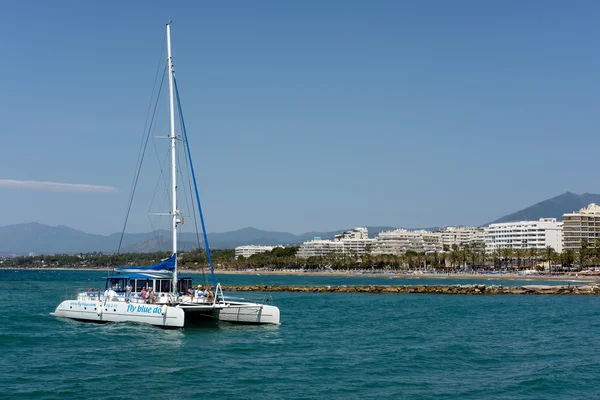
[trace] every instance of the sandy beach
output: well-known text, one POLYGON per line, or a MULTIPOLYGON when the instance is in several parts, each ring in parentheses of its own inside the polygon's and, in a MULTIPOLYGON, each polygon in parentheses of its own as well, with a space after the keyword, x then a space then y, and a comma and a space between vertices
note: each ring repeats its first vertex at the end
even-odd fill
MULTIPOLYGON (((356 276, 379 277, 385 276, 389 277, 408 278, 445 279, 449 278, 456 279, 493 279, 504 280, 508 279, 521 280, 567 280, 596 282, 600 281, 600 275, 574 274, 555 274, 551 275, 543 274, 492 273, 487 274, 465 273, 425 273, 417 272, 413 273, 393 272, 365 272, 359 271, 355 272, 343 271, 312 271, 290 270, 267 270, 253 269, 251 270, 215 270, 215 274, 220 275, 228 275, 232 274, 245 275, 283 275, 306 276, 356 276)), ((71 268, 29 268, 21 269, 0 267, 0 269, 11 270, 37 270, 58 271, 62 270, 71 271, 108 271, 113 269, 71 268)), ((206 270, 204 271, 196 269, 180 269, 179 273, 210 273, 206 270)))
MULTIPOLYGON (((405 278, 421 278, 442 279, 446 278, 461 279, 502 279, 529 280, 533 279, 538 280, 568 280, 591 281, 600 281, 600 275, 566 274, 555 275, 535 274, 497 273, 493 274, 453 273, 421 273, 381 272, 363 272, 331 271, 306 271, 284 270, 280 271, 262 270, 246 270, 242 271, 220 270, 215 270, 215 273, 223 275, 232 274, 273 275, 337 276, 366 276, 379 277, 383 276, 405 278)), ((203 271, 189 270, 185 272, 201 272, 203 271)))

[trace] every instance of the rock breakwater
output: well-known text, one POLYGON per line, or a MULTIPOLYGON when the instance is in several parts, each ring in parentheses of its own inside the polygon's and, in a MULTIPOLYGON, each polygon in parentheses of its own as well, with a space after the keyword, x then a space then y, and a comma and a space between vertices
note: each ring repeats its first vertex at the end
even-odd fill
POLYGON ((324 293, 359 293, 382 294, 405 293, 438 294, 473 295, 516 295, 525 294, 534 295, 538 294, 553 295, 600 295, 600 286, 595 284, 582 286, 550 286, 542 285, 510 286, 474 284, 475 285, 416 285, 394 286, 383 285, 341 286, 297 286, 275 285, 223 285, 223 291, 281 292, 324 293))

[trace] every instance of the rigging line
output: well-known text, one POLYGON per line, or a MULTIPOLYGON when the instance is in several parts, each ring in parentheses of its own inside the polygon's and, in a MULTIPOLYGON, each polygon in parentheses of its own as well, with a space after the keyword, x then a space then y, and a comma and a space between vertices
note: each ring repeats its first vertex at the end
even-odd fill
POLYGON ((164 251, 162 247, 162 242, 160 239, 159 235, 158 235, 151 218, 149 214, 148 216, 148 220, 149 218, 150 223, 154 236, 154 237, 157 242, 159 251, 164 251))
MULTIPOLYGON (((179 186, 182 191, 182 196, 179 196, 178 199, 181 203, 185 203, 185 209, 183 206, 182 209, 189 210, 193 211, 193 209, 190 205, 187 195, 188 191, 188 187, 184 184, 186 176, 190 173, 184 174, 184 171, 189 171, 189 165, 188 165, 186 161, 185 165, 188 167, 187 169, 181 168, 178 169, 180 179, 177 181, 183 183, 179 186)), ((181 161, 181 152, 177 152, 178 165, 182 166, 184 165, 181 161)), ((183 224, 181 227, 182 233, 183 233, 183 224)), ((183 234, 181 237, 182 242, 183 244, 183 234)), ((186 216, 182 212, 182 217, 186 216)), ((190 188, 190 194, 191 192, 191 185, 190 188)), ((184 158, 187 160, 187 157, 184 158)))
MULTIPOLYGON (((194 225, 196 233, 196 237, 199 249, 201 246, 201 241, 199 233, 198 225, 197 220, 197 214, 195 208, 196 205, 193 196, 192 189, 191 191, 192 186, 192 182, 190 174, 187 174, 187 182, 190 189, 189 194, 190 198, 188 200, 186 197, 186 202, 190 201, 187 203, 192 205, 188 208, 193 212, 191 214, 194 218, 194 225)), ((189 160, 186 153, 184 151, 186 165, 189 169, 190 163, 189 165, 189 160)))
MULTIPOLYGON (((193 216, 194 220, 193 227, 195 231, 198 250, 201 250, 201 244, 198 226, 196 210, 194 209, 195 203, 193 196, 191 180, 189 159, 187 153, 183 150, 183 156, 185 161, 185 166, 188 168, 179 168, 179 176, 182 178, 178 181, 183 183, 181 185, 182 195, 177 199, 185 199, 185 209, 190 211, 189 216, 193 216), (183 184, 187 179, 187 185, 183 184), (189 198, 187 197, 189 192, 189 198)), ((202 273, 204 285, 208 285, 208 282, 203 263, 200 266, 202 273)), ((184 165, 181 161, 181 152, 177 152, 178 161, 178 165, 184 165)), ((183 225, 182 227, 182 234, 180 237, 183 244, 183 225)), ((181 126, 181 118, 179 117, 180 128, 181 126)), ((192 251, 193 247, 188 249, 188 251, 192 251)))
MULTIPOLYGON (((163 166, 167 164, 170 151, 168 149, 165 153, 165 156, 163 161, 161 164, 159 156, 157 152, 155 152, 157 158, 160 171, 159 179, 158 177, 156 185, 149 207, 148 211, 150 214, 153 203, 155 199, 158 192, 158 188, 161 183, 161 177, 162 179, 162 183, 166 184, 165 185, 165 191, 168 191, 168 187, 165 177, 164 179, 163 166)), ((158 210, 162 210, 162 203, 160 209, 158 210)), ((156 147, 155 145, 155 150, 157 150, 156 147)), ((163 203, 164 205, 164 198, 163 203)))
POLYGON ((163 166, 167 164, 168 158, 170 154, 170 149, 167 149, 165 153, 165 157, 163 162, 161 164, 160 159, 160 158, 156 144, 156 140, 153 140, 153 145, 155 153, 158 163, 160 171, 159 179, 158 179, 156 188, 155 189, 155 194, 162 177, 162 180, 165 186, 165 189, 168 190, 169 186, 165 175, 163 166))
MULTIPOLYGON (((183 198, 186 206, 185 210, 194 210, 190 206, 187 196, 188 190, 187 185, 183 184, 177 187, 180 187, 182 192, 182 196, 179 196, 178 199, 181 202, 183 198)), ((185 164, 188 167, 187 169, 182 168, 178 168, 179 177, 178 182, 184 183, 186 177, 183 172, 189 170, 189 164, 187 162, 187 156, 185 156, 186 163, 185 164)), ((183 166, 185 163, 181 162, 181 155, 179 151, 177 154, 177 159, 178 165, 183 166)), ((190 190, 191 193, 191 186, 189 186, 190 190)), ((189 176, 189 173, 185 175, 189 176)))
MULTIPOLYGON (((163 38, 161 50, 159 59, 157 65, 156 71, 153 84, 150 101, 148 105, 148 108, 143 132, 145 132, 148 126, 148 122, 151 108, 153 103, 153 98, 159 73, 163 58, 163 54, 166 42, 166 33, 163 38)), ((144 139, 144 134, 142 140, 140 144, 140 152, 141 152, 144 139)), ((157 99, 160 95, 160 90, 157 94, 157 99)), ((139 160, 139 154, 138 156, 138 162, 139 160)), ((164 70, 163 73, 164 75, 164 70)))
MULTIPOLYGON (((150 123, 150 127, 148 130, 143 148, 142 154, 140 158, 136 173, 134 177, 133 187, 130 195, 129 202, 127 209, 124 223, 117 251, 118 254, 121 248, 128 219, 133 201, 135 191, 141 170, 141 168, 145 154, 151 130, 158 105, 159 96, 157 96, 152 116, 150 123)), ((161 81, 159 89, 159 93, 161 92, 164 81, 165 74, 163 72, 163 77, 161 81)), ((165 69, 166 72, 166 66, 165 69)))
POLYGON ((178 89, 177 82, 173 75, 173 80, 176 94, 179 112, 181 120, 183 133, 186 144, 186 147, 190 164, 190 169, 192 176, 193 180, 200 219, 202 228, 206 251, 214 287, 215 293, 216 295, 217 291, 217 285, 211 256, 205 226, 201 205, 192 161, 191 156, 188 139, 185 126, 182 110, 180 98, 178 89))
MULTIPOLYGON (((168 250, 162 247, 164 241, 162 235, 159 235, 155 225, 154 224, 150 214, 150 208, 148 217, 156 239, 158 242, 160 252, 161 251, 167 252, 168 250)), ((165 204, 170 202, 170 197, 167 191, 163 192, 163 197, 162 201, 158 207, 158 210, 166 209, 165 204)), ((152 202, 153 203, 156 196, 157 191, 155 191, 152 202)), ((156 183, 160 185, 160 180, 156 183)))
MULTIPOLYGON (((160 95, 160 89, 158 93, 155 91, 159 73, 163 58, 163 54, 165 46, 166 40, 166 33, 164 39, 163 37, 162 45, 153 83, 150 100, 148 106, 146 118, 142 134, 140 145, 138 152, 138 156, 136 162, 136 166, 139 166, 141 157, 143 157, 142 153, 146 136, 148 135, 147 131, 151 108, 152 106, 155 93, 156 93, 157 99, 160 95)), ((132 181, 132 188, 134 184, 135 186, 136 175, 135 172, 132 181)), ((132 189, 132 193, 130 195, 130 199, 133 195, 134 188, 132 189)), ((164 78, 164 70, 163 72, 163 80, 164 78)), ((161 84, 162 87, 162 81, 161 84)))
MULTIPOLYGON (((198 224, 197 211, 196 213, 195 203, 193 195, 191 188, 192 187, 191 175, 189 173, 187 174, 188 182, 188 186, 190 187, 190 191, 189 193, 192 206, 188 209, 192 210, 192 215, 194 219, 194 225, 198 247, 199 254, 202 246, 201 241, 199 233, 198 224)), ((205 271, 204 264, 201 264, 201 268, 203 277, 204 284, 207 285, 208 281, 205 271)), ((188 172, 190 170, 190 164, 187 152, 183 151, 188 172)), ((181 112, 179 118, 180 127, 183 126, 181 116, 181 112)), ((186 143, 186 149, 187 147, 187 141, 186 143)))

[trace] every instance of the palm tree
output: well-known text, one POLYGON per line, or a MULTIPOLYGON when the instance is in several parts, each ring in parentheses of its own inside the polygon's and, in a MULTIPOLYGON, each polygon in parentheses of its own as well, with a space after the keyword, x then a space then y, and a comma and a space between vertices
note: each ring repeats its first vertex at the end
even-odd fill
POLYGON ((525 249, 516 249, 514 252, 514 254, 517 260, 517 265, 518 269, 521 269, 522 260, 527 257, 527 253, 525 249))
POLYGON ((460 255, 458 251, 453 249, 449 254, 449 259, 451 268, 454 269, 456 264, 457 265, 460 261, 460 255))
POLYGON ((527 255, 530 261, 531 268, 534 269, 535 260, 536 260, 538 255, 538 251, 536 248, 532 247, 527 250, 527 255))
POLYGON ((467 261, 468 263, 470 249, 468 244, 465 244, 461 246, 459 251, 460 261, 463 269, 467 270, 467 261))
POLYGON ((496 269, 498 264, 498 267, 501 267, 502 253, 502 249, 495 249, 492 254, 493 268, 494 269, 496 269))
POLYGON ((594 264, 596 266, 598 266, 600 263, 600 238, 597 238, 595 242, 594 251, 594 253, 596 260, 594 264))
POLYGON ((571 249, 565 249, 561 254, 561 262, 563 266, 570 269, 572 266, 575 260, 575 254, 573 250, 571 249))
POLYGON ((477 265, 477 261, 479 257, 479 251, 473 246, 471 246, 470 252, 469 254, 471 263, 471 267, 472 269, 477 265))
POLYGON ((589 252, 588 243, 586 240, 582 240, 580 249, 578 255, 579 266, 580 270, 584 268, 586 266, 588 257, 589 257, 589 252))
POLYGON ((506 268, 507 270, 509 269, 508 265, 510 261, 511 269, 512 267, 512 263, 513 249, 509 248, 504 248, 500 250, 500 253, 503 260, 506 261, 506 268))
POLYGON ((556 251, 551 247, 549 246, 544 249, 544 258, 548 263, 549 268, 549 272, 552 273, 552 263, 556 258, 556 251))

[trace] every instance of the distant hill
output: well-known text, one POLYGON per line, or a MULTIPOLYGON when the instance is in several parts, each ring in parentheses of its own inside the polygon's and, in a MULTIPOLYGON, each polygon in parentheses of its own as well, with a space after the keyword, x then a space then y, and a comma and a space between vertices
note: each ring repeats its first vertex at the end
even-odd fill
MULTIPOLYGON (((0 255, 26 255, 31 252, 38 254, 100 252, 111 253, 117 250, 121 234, 115 233, 107 236, 87 233, 64 226, 50 226, 38 223, 27 223, 0 227, 0 255)), ((241 245, 297 245, 316 236, 326 239, 332 239, 335 235, 345 230, 341 230, 326 232, 309 232, 298 235, 285 232, 266 231, 250 227, 228 232, 207 234, 211 248, 234 248, 241 245)), ((150 252, 160 250, 168 250, 170 246, 170 231, 160 230, 155 232, 143 233, 128 233, 123 236, 122 252, 150 252)), ((186 250, 198 247, 198 241, 195 233, 182 233, 180 236, 179 249, 186 250)), ((392 227, 380 226, 368 228, 371 237, 382 231, 396 229, 392 227)))
POLYGON ((558 196, 551 198, 516 212, 502 217, 490 223, 511 222, 529 220, 537 220, 541 218, 555 218, 561 221, 563 214, 573 212, 585 207, 592 203, 600 204, 600 194, 585 193, 580 195, 570 192, 566 192, 558 196))

